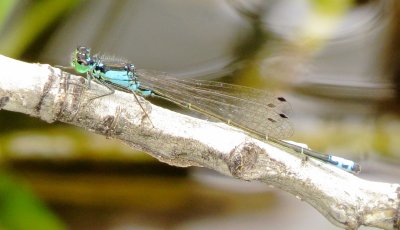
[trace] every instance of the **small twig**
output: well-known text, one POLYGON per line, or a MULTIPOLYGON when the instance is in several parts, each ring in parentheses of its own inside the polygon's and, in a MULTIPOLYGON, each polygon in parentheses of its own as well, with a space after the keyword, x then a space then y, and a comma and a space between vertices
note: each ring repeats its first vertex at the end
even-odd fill
POLYGON ((156 106, 139 97, 140 102, 146 110, 149 117, 145 115, 132 94, 117 91, 112 95, 91 100, 95 96, 108 91, 105 87, 93 82, 89 90, 84 78, 67 73, 48 65, 26 63, 0 56, 0 109, 24 113, 49 122, 60 121, 74 125, 108 137, 118 139, 135 148, 143 150, 163 162, 180 167, 195 166, 207 167, 226 175, 245 180, 256 180, 275 186, 292 194, 313 206, 335 225, 345 228, 354 229, 362 225, 391 229, 399 229, 399 206, 400 188, 399 184, 378 183, 361 179, 351 174, 319 161, 301 156, 293 152, 285 152, 271 144, 254 139, 239 130, 221 123, 210 122, 181 114, 156 106))

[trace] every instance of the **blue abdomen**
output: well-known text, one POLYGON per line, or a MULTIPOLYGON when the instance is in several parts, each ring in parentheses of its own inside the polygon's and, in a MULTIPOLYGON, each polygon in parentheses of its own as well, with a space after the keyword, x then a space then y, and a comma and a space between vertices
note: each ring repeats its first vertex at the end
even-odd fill
POLYGON ((104 80, 105 80, 113 83, 124 87, 128 87, 132 84, 132 80, 130 76, 126 71, 118 71, 110 70, 106 72, 102 76, 104 80))
POLYGON ((113 70, 109 70, 104 73, 102 73, 102 77, 103 79, 121 87, 129 89, 135 91, 138 89, 138 85, 134 82, 131 75, 126 71, 119 71, 113 70))

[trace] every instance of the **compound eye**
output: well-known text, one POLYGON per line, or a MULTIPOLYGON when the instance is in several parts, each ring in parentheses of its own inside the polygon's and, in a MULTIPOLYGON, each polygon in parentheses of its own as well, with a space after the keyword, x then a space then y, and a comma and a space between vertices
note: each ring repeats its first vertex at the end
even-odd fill
POLYGON ((83 65, 87 66, 88 65, 88 61, 84 59, 80 58, 79 59, 78 57, 77 62, 79 65, 83 65))
POLYGON ((136 69, 135 66, 133 64, 129 64, 128 66, 128 70, 132 71, 133 73, 136 69))
POLYGON ((77 49, 78 51, 84 53, 88 53, 89 52, 89 48, 83 46, 79 46, 77 49))
POLYGON ((77 63, 80 64, 87 64, 88 60, 87 59, 89 58, 86 58, 86 55, 80 54, 80 53, 76 55, 77 63))

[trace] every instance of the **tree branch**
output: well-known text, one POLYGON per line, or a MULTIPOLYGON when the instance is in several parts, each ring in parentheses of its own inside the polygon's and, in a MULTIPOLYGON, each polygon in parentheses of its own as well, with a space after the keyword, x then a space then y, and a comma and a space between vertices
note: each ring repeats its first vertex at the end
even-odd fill
POLYGON ((49 122, 59 121, 71 124, 108 137, 118 139, 132 147, 143 150, 162 162, 181 167, 194 166, 207 167, 226 175, 245 180, 256 180, 275 186, 292 194, 313 206, 335 225, 345 228, 354 229, 362 225, 391 229, 399 229, 399 209, 400 185, 374 182, 361 179, 335 167, 290 151, 286 152, 272 144, 254 139, 239 130, 224 124, 205 121, 171 111, 152 104, 140 97, 140 102, 147 112, 148 118, 131 94, 118 91, 111 95, 98 98, 94 100, 89 99, 109 92, 104 86, 92 82, 89 90, 85 78, 67 73, 48 65, 24 63, 0 55, 0 109, 24 113, 49 122))

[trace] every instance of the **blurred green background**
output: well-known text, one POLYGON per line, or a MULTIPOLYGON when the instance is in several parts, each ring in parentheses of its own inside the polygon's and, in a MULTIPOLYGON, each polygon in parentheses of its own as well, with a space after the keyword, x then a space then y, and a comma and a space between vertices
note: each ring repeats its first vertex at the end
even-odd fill
MULTIPOLYGON (((399 27, 396 17, 400 15, 400 4, 393 0, 257 0, 253 1, 237 0, 156 0, 146 1, 76 0, 64 1, 42 0, 1 0, 0 5, 0 53, 20 60, 68 66, 71 52, 79 45, 86 45, 95 51, 128 59, 137 67, 165 71, 182 78, 199 78, 223 81, 270 90, 290 101, 293 111, 291 121, 296 131, 291 140, 307 144, 315 150, 332 153, 360 162, 362 166, 360 177, 381 181, 396 182, 400 174, 399 165, 400 124, 398 114, 400 76, 399 27)), ((33 118, 2 110, 0 114, 0 152, 2 168, 0 175, 0 229, 11 229, 221 229, 298 229, 300 225, 309 228, 337 229, 309 205, 284 192, 256 183, 244 182, 222 176, 206 169, 172 167, 158 162, 144 153, 135 151, 116 141, 62 124, 48 124, 33 118)))

